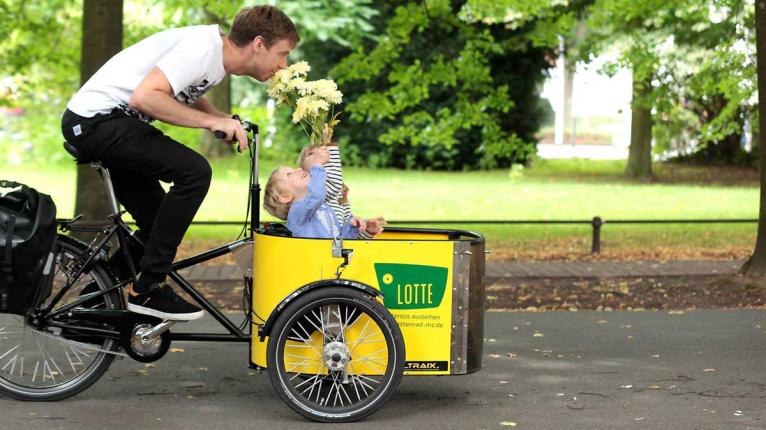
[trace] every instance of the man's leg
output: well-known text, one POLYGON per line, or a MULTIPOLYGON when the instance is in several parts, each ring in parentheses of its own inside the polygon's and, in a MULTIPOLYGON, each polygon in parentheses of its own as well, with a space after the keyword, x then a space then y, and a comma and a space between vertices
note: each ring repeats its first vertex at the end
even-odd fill
MULTIPOLYGON (((125 172, 118 169, 109 169, 115 193, 119 202, 126 208, 136 222, 137 228, 135 235, 143 244, 147 244, 155 218, 166 193, 157 179, 145 178, 135 173, 125 172)), ((144 254, 144 247, 132 246, 130 252, 134 267, 140 272, 140 262, 144 254)), ((127 267, 122 268, 122 263, 118 263, 123 274, 127 274, 127 267)))
MULTIPOLYGON (((171 267, 177 248, 203 200, 209 187, 211 176, 210 166, 203 157, 187 147, 171 139, 149 125, 131 118, 120 118, 109 122, 121 136, 117 142, 109 147, 100 157, 104 165, 112 171, 117 179, 115 189, 118 199, 135 218, 141 231, 149 229, 144 255, 140 263, 141 274, 133 289, 138 294, 149 293, 158 295, 149 306, 128 306, 143 313, 147 313, 163 318, 173 318, 176 313, 184 314, 181 319, 190 319, 203 315, 197 308, 185 307, 166 291, 155 291, 164 280, 171 267), (157 179, 174 184, 163 198, 157 179), (150 306, 167 308, 151 312, 150 306), (175 312, 172 308, 185 309, 190 312, 175 312), (131 183, 131 176, 137 180, 131 183)), ((131 299, 128 305, 135 305, 131 299)))

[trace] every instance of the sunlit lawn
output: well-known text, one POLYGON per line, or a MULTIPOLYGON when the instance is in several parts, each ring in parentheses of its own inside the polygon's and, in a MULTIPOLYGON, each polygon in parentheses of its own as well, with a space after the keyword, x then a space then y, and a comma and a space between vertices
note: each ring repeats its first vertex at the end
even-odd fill
MULTIPOLYGON (((608 224, 609 219, 681 219, 756 218, 758 211, 758 188, 751 172, 747 178, 721 181, 722 176, 739 175, 739 172, 679 169, 657 166, 661 182, 653 183, 629 182, 620 177, 625 162, 599 162, 580 160, 539 162, 524 171, 432 172, 346 168, 345 175, 354 212, 363 216, 383 215, 390 220, 588 220, 597 215, 607 221, 602 234, 605 251, 624 249, 638 251, 652 247, 723 249, 733 246, 749 250, 754 240, 755 224, 734 224, 628 226, 608 224), (705 180, 707 186, 694 180, 705 180)), ((491 246, 504 246, 531 253, 548 246, 587 251, 590 247, 590 226, 458 226, 485 233, 491 246)), ((215 164, 213 185, 195 220, 241 220, 244 216, 247 192, 246 158, 240 158, 215 164)), ((47 166, 5 166, 0 168, 0 177, 26 183, 53 196, 59 208, 59 217, 71 216, 74 210, 75 166, 58 164, 47 166)), ((228 239, 236 234, 237 228, 193 227, 188 238, 228 239)), ((261 185, 276 162, 261 162, 261 185)), ((263 220, 272 219, 264 211, 263 220)))

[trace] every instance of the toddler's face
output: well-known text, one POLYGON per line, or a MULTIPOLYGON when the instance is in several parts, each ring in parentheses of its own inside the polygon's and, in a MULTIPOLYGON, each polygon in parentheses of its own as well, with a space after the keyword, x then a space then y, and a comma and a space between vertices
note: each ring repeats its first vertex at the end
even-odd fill
POLYGON ((307 192, 310 179, 309 173, 300 168, 291 168, 283 165, 277 172, 276 176, 279 181, 281 194, 289 194, 293 199, 297 200, 303 198, 307 192))
POLYGON ((312 165, 319 164, 324 165, 329 159, 329 150, 325 147, 313 147, 309 149, 301 166, 302 170, 309 171, 312 165))

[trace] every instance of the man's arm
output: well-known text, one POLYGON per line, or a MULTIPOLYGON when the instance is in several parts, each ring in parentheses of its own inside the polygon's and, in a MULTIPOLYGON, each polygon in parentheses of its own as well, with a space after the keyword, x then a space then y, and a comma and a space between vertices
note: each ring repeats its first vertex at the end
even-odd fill
POLYGON ((147 75, 139 84, 134 91, 129 101, 130 107, 150 116, 170 124, 193 128, 205 128, 212 132, 219 131, 226 133, 226 140, 231 141, 236 140, 239 144, 240 150, 247 149, 247 139, 246 134, 239 121, 226 117, 222 117, 186 106, 176 100, 172 97, 173 91, 169 82, 161 70, 154 66, 147 75))
POLYGON ((232 116, 217 109, 214 104, 207 100, 203 97, 200 97, 191 107, 199 111, 204 112, 217 117, 228 118, 232 116))

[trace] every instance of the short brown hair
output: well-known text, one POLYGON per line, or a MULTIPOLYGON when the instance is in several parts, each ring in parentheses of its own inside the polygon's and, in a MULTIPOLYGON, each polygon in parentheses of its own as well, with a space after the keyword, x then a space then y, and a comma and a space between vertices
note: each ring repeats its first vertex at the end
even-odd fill
POLYGON ((268 212, 275 217, 282 220, 286 220, 290 207, 290 203, 284 203, 279 200, 280 194, 280 189, 279 185, 280 179, 276 178, 277 173, 281 167, 277 167, 272 171, 265 187, 265 192, 263 205, 267 212, 268 212))
POLYGON ((245 46, 258 36, 261 36, 264 40, 265 45, 268 49, 274 44, 283 39, 289 39, 294 47, 300 40, 299 35, 294 23, 286 14, 276 7, 268 5, 258 5, 260 6, 246 7, 239 11, 234 20, 228 37, 239 47, 245 46))

